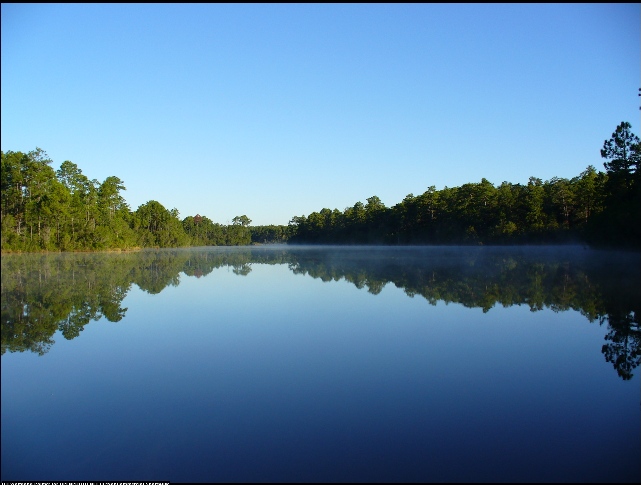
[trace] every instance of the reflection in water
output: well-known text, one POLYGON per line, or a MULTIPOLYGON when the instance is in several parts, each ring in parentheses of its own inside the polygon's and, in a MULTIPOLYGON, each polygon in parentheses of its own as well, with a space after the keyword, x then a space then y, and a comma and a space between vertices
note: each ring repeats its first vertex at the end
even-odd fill
POLYGON ((294 274, 308 275, 326 282, 343 279, 376 295, 390 282, 411 297, 419 295, 434 305, 439 301, 458 303, 487 312, 498 303, 503 306, 528 305, 533 312, 547 308, 557 312, 572 309, 608 328, 602 352, 623 379, 631 379, 633 369, 640 364, 641 332, 639 326, 641 295, 640 255, 634 254, 598 252, 572 248, 449 248, 253 247, 249 248, 211 248, 145 251, 120 254, 106 253, 82 254, 68 253, 49 255, 35 254, 2 256, 2 316, 1 343, 2 353, 29 351, 44 355, 54 342, 53 335, 58 329, 66 339, 74 339, 91 320, 97 321, 103 317, 112 322, 120 321, 128 310, 121 305, 133 282, 148 293, 158 294, 166 287, 179 285, 181 272, 188 276, 202 277, 221 267, 231 268, 236 275, 250 275, 252 264, 286 264, 294 274))

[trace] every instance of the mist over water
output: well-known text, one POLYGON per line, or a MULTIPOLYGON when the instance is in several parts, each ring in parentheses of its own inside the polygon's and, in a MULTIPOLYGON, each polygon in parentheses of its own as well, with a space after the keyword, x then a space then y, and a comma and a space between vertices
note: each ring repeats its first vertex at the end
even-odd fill
POLYGON ((2 480, 333 481, 638 481, 640 463, 639 307, 641 300, 641 257, 633 253, 597 251, 576 247, 345 247, 257 246, 237 248, 197 248, 123 253, 2 255, 2 480))

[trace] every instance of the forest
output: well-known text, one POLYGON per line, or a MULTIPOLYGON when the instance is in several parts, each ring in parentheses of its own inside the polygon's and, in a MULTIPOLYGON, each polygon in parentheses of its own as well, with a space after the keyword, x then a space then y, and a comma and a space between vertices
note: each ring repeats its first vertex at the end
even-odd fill
POLYGON ((187 217, 180 221, 178 209, 166 209, 159 201, 151 200, 132 211, 121 193, 125 190, 124 182, 116 176, 109 176, 102 182, 87 177, 78 166, 70 161, 64 161, 56 172, 51 166, 52 162, 41 148, 28 152, 2 152, 2 251, 60 251, 126 249, 153 247, 180 247, 192 245, 246 245, 251 243, 250 219, 245 215, 235 217, 230 225, 216 224, 206 217, 198 215, 187 217))
POLYGON ((401 202, 390 208, 386 207, 376 195, 368 198, 365 204, 358 202, 342 211, 325 208, 305 216, 294 217, 290 223, 294 227, 289 242, 333 244, 440 244, 539 244, 584 243, 595 246, 641 249, 641 194, 638 167, 640 155, 639 138, 633 134, 629 123, 622 122, 601 150, 606 172, 599 172, 591 165, 572 179, 554 177, 546 182, 532 176, 526 185, 503 182, 497 187, 484 178, 480 182, 439 190, 432 186, 420 195, 409 194, 401 202))
POLYGON ((180 219, 178 209, 167 209, 158 201, 150 200, 133 211, 123 198, 124 182, 116 176, 109 176, 102 182, 87 177, 75 163, 64 161, 56 171, 46 152, 39 148, 29 152, 2 151, 1 159, 1 248, 3 252, 60 251, 130 249, 151 247, 226 246, 272 243, 408 245, 478 245, 582 243, 597 247, 612 247, 641 250, 641 185, 638 167, 641 150, 638 137, 632 133, 630 123, 622 122, 601 149, 605 173, 591 165, 572 179, 555 177, 546 181, 533 176, 526 184, 503 182, 497 186, 484 178, 479 182, 438 190, 433 185, 417 197, 411 193, 393 207, 386 207, 376 195, 343 210, 324 208, 308 215, 294 216, 287 225, 252 226, 247 215, 236 216, 229 225, 220 224, 198 214, 180 219))

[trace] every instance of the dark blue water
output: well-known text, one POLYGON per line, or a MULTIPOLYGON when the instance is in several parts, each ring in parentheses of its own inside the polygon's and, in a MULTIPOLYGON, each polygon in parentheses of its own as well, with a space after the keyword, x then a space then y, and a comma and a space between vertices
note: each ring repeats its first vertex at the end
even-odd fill
POLYGON ((639 376, 639 256, 581 250, 512 249, 287 249, 282 248, 206 249, 100 255, 2 256, 2 480, 245 481, 639 481, 641 449, 641 394, 639 376))

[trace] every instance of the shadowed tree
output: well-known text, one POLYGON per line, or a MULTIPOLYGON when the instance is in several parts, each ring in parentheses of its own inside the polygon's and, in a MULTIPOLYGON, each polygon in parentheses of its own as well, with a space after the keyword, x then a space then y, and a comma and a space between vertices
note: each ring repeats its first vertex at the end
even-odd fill
POLYGON ((639 147, 639 138, 631 132, 631 125, 627 122, 622 122, 616 129, 609 140, 605 140, 601 153, 602 158, 610 160, 603 163, 607 171, 610 176, 620 177, 628 184, 632 183, 638 171, 638 166, 641 155, 639 147))
POLYGON ((641 155, 641 148, 639 138, 631 132, 631 125, 623 121, 616 129, 609 140, 605 140, 601 153, 602 157, 609 161, 604 162, 608 177, 605 187, 606 196, 604 204, 605 208, 596 224, 600 237, 607 245, 624 245, 641 249, 641 184, 638 166, 641 155))

